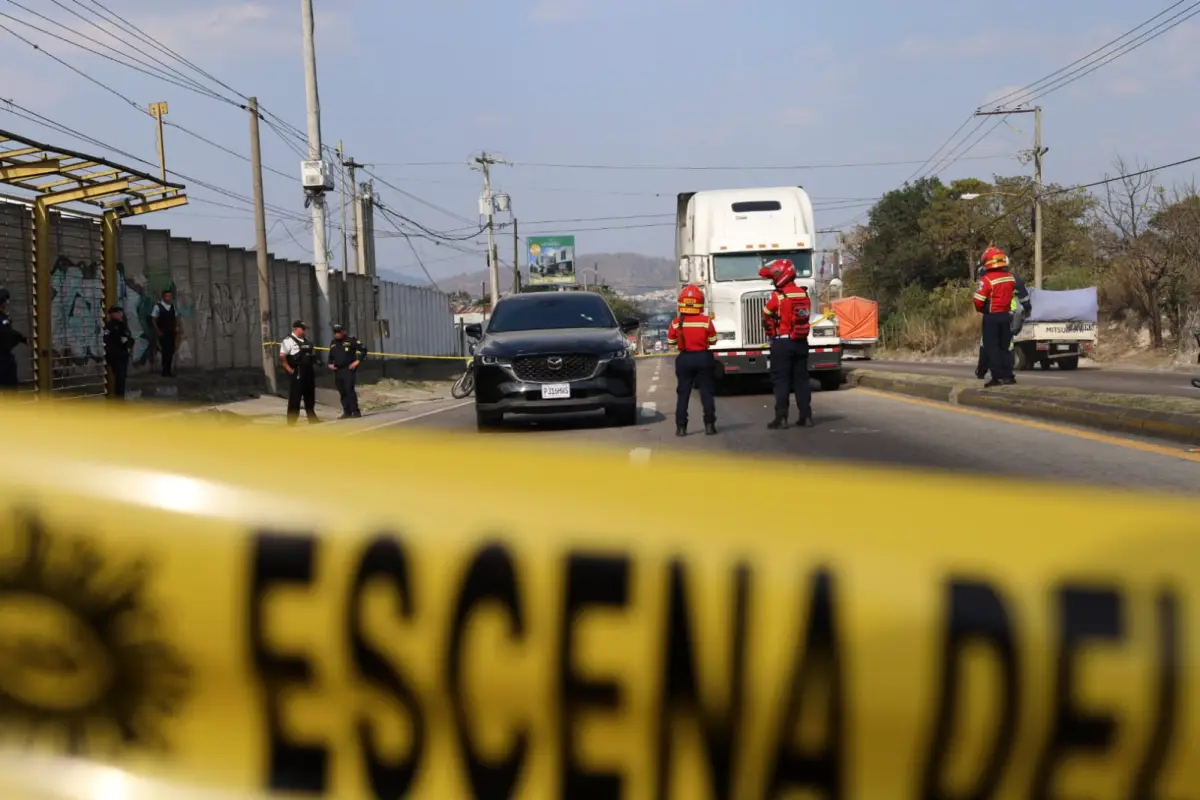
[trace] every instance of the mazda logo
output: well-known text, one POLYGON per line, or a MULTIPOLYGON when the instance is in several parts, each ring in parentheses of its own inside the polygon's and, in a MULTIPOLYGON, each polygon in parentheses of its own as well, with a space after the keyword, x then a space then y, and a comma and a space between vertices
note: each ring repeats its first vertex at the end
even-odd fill
POLYGON ((563 364, 563 359, 560 357, 551 357, 547 359, 547 364, 550 369, 557 370, 562 368, 563 364))

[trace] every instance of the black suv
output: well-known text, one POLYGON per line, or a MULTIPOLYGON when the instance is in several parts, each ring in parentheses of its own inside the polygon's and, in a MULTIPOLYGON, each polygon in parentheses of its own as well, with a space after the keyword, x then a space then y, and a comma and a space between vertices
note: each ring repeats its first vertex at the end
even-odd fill
POLYGON ((476 415, 480 429, 501 424, 505 413, 569 413, 601 409, 618 425, 632 425, 637 423, 636 359, 625 335, 638 329, 641 321, 631 318, 619 322, 605 299, 597 293, 582 291, 522 293, 499 300, 484 331, 481 325, 467 325, 466 335, 481 339, 474 353, 476 415))

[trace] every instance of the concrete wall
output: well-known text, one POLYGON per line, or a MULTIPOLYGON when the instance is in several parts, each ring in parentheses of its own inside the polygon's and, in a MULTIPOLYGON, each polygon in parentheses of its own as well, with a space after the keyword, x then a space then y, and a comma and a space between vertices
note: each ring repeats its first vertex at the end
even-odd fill
MULTIPOLYGON (((261 368, 257 267, 254 251, 173 236, 167 231, 126 224, 121 231, 116 292, 136 340, 132 374, 150 373, 158 363, 158 346, 149 314, 164 289, 173 289, 184 330, 175 361, 181 375, 261 368)), ((101 279, 101 235, 98 221, 87 216, 53 215, 52 245, 53 339, 56 387, 91 393, 103 391, 103 287, 101 279)), ((365 276, 348 276, 344 307, 341 275, 330 276, 330 320, 345 323, 375 351, 430 355, 454 355, 457 341, 448 297, 437 290, 379 282, 377 287, 365 276), (384 339, 376 319, 388 320, 389 335, 384 339)), ((0 283, 12 292, 9 312, 17 329, 32 336, 32 220, 28 205, 0 202, 0 283)), ((315 324, 315 278, 310 264, 271 257, 271 340, 278 341, 289 333, 295 318, 315 324)), ((32 356, 28 347, 17 348, 21 381, 32 380, 32 356)), ((327 345, 331 332, 310 330, 319 345, 327 345)))

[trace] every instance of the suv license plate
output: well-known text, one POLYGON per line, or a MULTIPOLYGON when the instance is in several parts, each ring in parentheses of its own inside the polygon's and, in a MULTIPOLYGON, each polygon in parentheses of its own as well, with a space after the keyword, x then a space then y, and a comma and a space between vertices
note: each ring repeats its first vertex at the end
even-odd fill
POLYGON ((570 398, 570 385, 565 383, 560 384, 546 384, 542 385, 541 390, 542 399, 566 399, 570 398))

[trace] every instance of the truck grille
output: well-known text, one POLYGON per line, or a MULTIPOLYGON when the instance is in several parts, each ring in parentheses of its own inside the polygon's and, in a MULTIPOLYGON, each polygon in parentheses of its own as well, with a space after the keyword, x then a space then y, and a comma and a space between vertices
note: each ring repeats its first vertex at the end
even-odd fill
POLYGON ((540 383, 554 383, 585 379, 592 376, 598 363, 598 357, 594 355, 522 356, 513 360, 513 371, 518 379, 525 382, 540 383))
POLYGON ((768 341, 762 323, 762 311, 771 293, 767 291, 763 292, 750 293, 743 295, 741 300, 742 318, 743 346, 765 345, 768 341))

